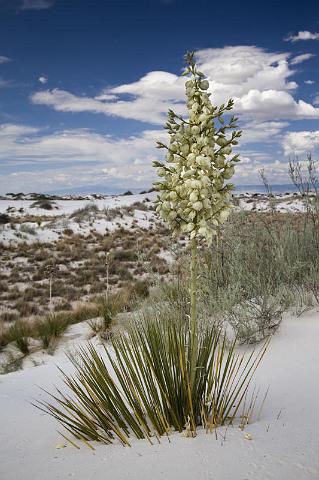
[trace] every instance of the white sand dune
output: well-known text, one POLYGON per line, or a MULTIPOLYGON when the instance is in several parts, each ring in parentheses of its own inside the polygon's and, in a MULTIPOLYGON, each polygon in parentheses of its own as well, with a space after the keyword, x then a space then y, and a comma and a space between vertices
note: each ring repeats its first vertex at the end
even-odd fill
POLYGON ((256 383, 264 392, 270 385, 270 390, 260 418, 246 428, 244 432, 236 427, 217 430, 217 440, 214 434, 207 435, 200 431, 195 439, 188 439, 176 433, 170 436, 170 444, 165 437, 160 445, 151 446, 144 440, 132 440, 132 448, 113 445, 93 444, 96 450, 92 452, 84 445, 78 450, 68 444, 65 449, 57 449, 56 445, 64 442, 57 432, 58 426, 55 421, 30 405, 33 398, 44 397, 37 386, 52 390, 52 384, 59 382, 59 373, 55 364, 65 369, 71 368, 63 353, 63 348, 83 341, 83 326, 77 324, 69 331, 67 343, 61 346, 54 357, 43 357, 46 363, 36 367, 28 366, 23 370, 0 377, 0 479, 5 480, 49 480, 74 478, 78 480, 144 480, 177 479, 224 480, 232 478, 239 480, 263 480, 267 479, 298 480, 319 478, 319 410, 318 406, 319 386, 319 312, 311 312, 298 319, 286 316, 278 333, 273 337, 268 351, 256 374, 256 383), (246 433, 251 434, 251 441, 245 438, 246 433))

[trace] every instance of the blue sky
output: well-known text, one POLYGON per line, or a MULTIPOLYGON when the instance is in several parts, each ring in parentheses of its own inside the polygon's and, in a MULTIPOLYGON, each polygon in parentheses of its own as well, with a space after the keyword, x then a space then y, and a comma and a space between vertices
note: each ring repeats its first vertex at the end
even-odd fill
POLYGON ((297 154, 302 158, 310 151, 316 158, 319 148, 319 7, 315 1, 304 0, 294 7, 289 1, 250 2, 198 0, 194 2, 183 0, 86 0, 0 0, 0 193, 11 191, 98 191, 113 192, 149 188, 154 178, 152 161, 163 153, 154 148, 155 141, 165 139, 165 132, 162 127, 168 107, 183 112, 183 80, 179 77, 183 63, 183 55, 188 50, 196 50, 198 63, 211 81, 213 103, 219 104, 232 96, 235 100, 235 110, 244 133, 239 149, 242 157, 235 179, 238 184, 260 184, 258 170, 264 168, 272 184, 288 183, 287 168, 289 156, 297 154))

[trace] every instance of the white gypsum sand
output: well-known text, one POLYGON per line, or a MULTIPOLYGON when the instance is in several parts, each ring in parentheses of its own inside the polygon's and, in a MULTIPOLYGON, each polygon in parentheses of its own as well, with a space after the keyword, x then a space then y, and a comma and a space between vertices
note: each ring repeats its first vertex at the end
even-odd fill
POLYGON ((0 377, 0 406, 1 418, 0 441, 0 478, 6 480, 62 479, 73 478, 80 480, 109 478, 115 480, 163 479, 168 480, 178 479, 225 480, 230 478, 262 480, 267 479, 299 480, 319 478, 319 436, 318 432, 319 414, 317 403, 319 392, 318 370, 319 360, 318 338, 319 334, 319 311, 313 311, 297 319, 286 314, 279 330, 271 341, 270 347, 256 373, 254 383, 261 388, 260 403, 268 385, 270 389, 259 420, 255 420, 242 431, 237 427, 217 429, 217 436, 200 431, 195 439, 186 438, 176 432, 170 436, 170 444, 164 436, 159 445, 150 446, 146 440, 132 440, 132 448, 116 445, 94 444, 95 452, 76 441, 82 447, 78 450, 66 442, 56 431, 64 431, 52 418, 31 406, 30 401, 44 397, 38 386, 53 391, 53 384, 61 384, 56 364, 66 371, 71 369, 63 351, 84 341, 85 333, 81 324, 73 326, 53 357, 37 355, 33 360, 46 363, 35 368, 29 358, 23 370, 0 377), (57 449, 59 444, 65 444, 67 448, 57 449))

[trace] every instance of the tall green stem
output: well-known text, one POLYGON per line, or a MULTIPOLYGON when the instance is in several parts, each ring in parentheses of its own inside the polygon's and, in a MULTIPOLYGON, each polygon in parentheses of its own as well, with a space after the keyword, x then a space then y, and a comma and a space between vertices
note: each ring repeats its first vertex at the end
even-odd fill
MULTIPOLYGON (((190 326, 190 386, 192 397, 194 392, 196 372, 196 368, 198 349, 198 335, 197 312, 197 248, 197 244, 196 239, 191 239, 191 283, 190 287, 191 299, 190 326)), ((192 421, 194 431, 196 426, 195 424, 195 420, 193 417, 192 421)))

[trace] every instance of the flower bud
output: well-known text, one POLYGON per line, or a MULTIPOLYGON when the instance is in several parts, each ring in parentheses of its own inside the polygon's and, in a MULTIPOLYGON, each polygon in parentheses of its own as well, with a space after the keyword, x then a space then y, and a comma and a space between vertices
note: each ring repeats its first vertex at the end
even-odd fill
POLYGON ((202 80, 200 83, 200 88, 203 90, 207 90, 209 87, 209 82, 206 80, 202 80))
POLYGON ((189 200, 192 202, 196 202, 198 199, 198 192, 196 191, 192 191, 192 193, 190 195, 189 200))
POLYGON ((234 174, 234 167, 232 166, 227 166, 223 174, 224 179, 230 179, 234 174))
POLYGON ((231 153, 232 152, 232 148, 229 146, 225 146, 225 148, 224 146, 220 152, 221 153, 227 155, 231 153))
POLYGON ((222 147, 226 146, 228 143, 227 139, 224 137, 218 137, 216 141, 217 144, 222 147))
POLYGON ((199 201, 195 202, 192 206, 192 208, 196 211, 200 211, 203 207, 203 206, 202 202, 199 201))

